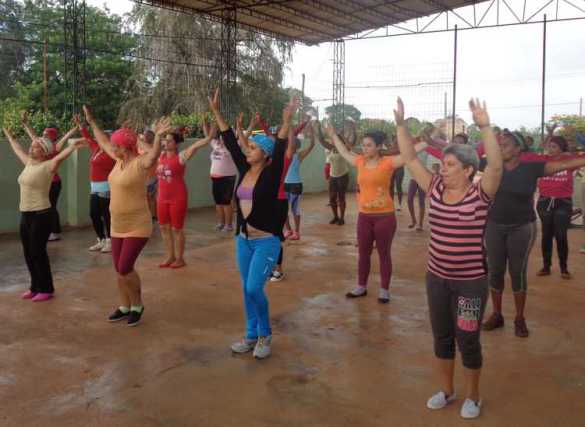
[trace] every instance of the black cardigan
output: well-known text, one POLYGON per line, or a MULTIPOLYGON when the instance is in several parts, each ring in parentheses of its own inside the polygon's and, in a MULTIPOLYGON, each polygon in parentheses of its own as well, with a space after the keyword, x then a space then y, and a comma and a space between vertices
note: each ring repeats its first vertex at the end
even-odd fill
MULTIPOLYGON (((277 137, 270 163, 264 167, 258 178, 253 191, 252 209, 248 217, 244 218, 236 191, 237 214, 236 235, 241 232, 247 237, 247 224, 257 229, 274 235, 282 239, 282 222, 279 216, 278 193, 283 170, 286 145, 287 141, 277 137)), ((225 147, 230 153, 239 173, 237 188, 241 185, 242 180, 250 168, 245 156, 237 142, 237 138, 231 128, 221 133, 225 147)))

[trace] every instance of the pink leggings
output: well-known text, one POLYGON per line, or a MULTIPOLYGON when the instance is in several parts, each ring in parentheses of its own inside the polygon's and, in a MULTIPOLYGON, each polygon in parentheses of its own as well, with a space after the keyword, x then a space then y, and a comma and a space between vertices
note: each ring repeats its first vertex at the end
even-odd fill
POLYGON ((134 270, 134 265, 137 258, 149 239, 147 238, 130 237, 124 238, 118 238, 112 237, 111 239, 113 263, 116 270, 122 276, 129 274, 134 270))
POLYGON ((385 289, 389 288, 392 271, 391 246, 397 225, 396 218, 394 213, 388 214, 376 215, 359 213, 357 224, 357 234, 359 251, 358 270, 358 278, 360 286, 367 286, 368 278, 371 266, 371 255, 374 241, 375 241, 379 257, 381 280, 381 287, 385 289))

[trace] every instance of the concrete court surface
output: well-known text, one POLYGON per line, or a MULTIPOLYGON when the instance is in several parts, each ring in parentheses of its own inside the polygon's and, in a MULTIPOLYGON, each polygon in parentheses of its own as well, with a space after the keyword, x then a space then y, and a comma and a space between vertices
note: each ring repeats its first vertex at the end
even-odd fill
MULTIPOLYGON (((377 304, 378 268, 374 260, 368 298, 347 301, 343 294, 356 282, 355 199, 350 195, 347 226, 328 226, 330 216, 325 195, 305 196, 302 241, 287 243, 285 254, 286 280, 268 285, 274 334, 272 358, 256 362, 250 355, 232 356, 228 345, 241 336, 243 329, 243 307, 232 238, 215 232, 212 209, 192 211, 188 219, 187 268, 173 271, 156 267, 162 256, 162 242, 157 231, 138 261, 137 269, 143 280, 145 311, 142 324, 135 328, 106 322, 106 316, 118 305, 114 276, 109 255, 90 253, 86 250, 94 238, 92 229, 66 231, 63 242, 49 243, 57 295, 51 302, 36 304, 18 299, 28 283, 19 242, 15 236, 0 236, 0 426, 446 426, 469 425, 494 426, 585 426, 585 256, 577 252, 585 237, 583 230, 570 230, 572 281, 562 281, 556 271, 544 280, 535 276, 540 260, 538 245, 533 252, 530 264, 527 318, 531 336, 525 340, 513 336, 512 296, 508 284, 505 296, 506 328, 483 335, 485 365, 482 378, 483 413, 477 421, 462 421, 459 416, 460 401, 436 413, 425 409, 426 399, 438 389, 433 376, 432 338, 428 318, 424 281, 428 232, 409 231, 406 211, 398 212, 399 228, 393 244, 394 272, 391 303, 385 306, 377 304)), ((457 383, 463 384, 458 364, 457 383)))

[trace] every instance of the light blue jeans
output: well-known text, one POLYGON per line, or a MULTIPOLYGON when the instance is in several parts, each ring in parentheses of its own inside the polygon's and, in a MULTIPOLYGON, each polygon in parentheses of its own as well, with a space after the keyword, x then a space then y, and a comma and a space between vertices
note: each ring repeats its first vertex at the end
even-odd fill
POLYGON ((268 300, 264 291, 264 287, 278 259, 280 248, 280 240, 274 236, 256 239, 247 239, 239 234, 236 238, 236 254, 238 267, 241 277, 243 289, 246 318, 246 338, 251 339, 268 336, 272 334, 270 326, 268 300))

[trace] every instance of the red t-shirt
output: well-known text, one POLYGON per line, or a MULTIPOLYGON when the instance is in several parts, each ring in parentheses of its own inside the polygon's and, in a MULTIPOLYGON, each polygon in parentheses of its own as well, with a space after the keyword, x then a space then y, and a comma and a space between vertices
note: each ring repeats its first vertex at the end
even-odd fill
POLYGON ((181 161, 180 155, 168 155, 164 152, 159 158, 156 171, 158 178, 158 202, 171 202, 181 200, 186 200, 188 197, 187 188, 184 180, 185 166, 181 161))
POLYGON ((573 170, 564 170, 553 175, 541 178, 538 181, 538 188, 541 197, 558 198, 572 198, 573 194, 573 170))
POLYGON ((110 173, 115 165, 115 160, 113 159, 99 147, 98 143, 94 140, 89 132, 86 128, 82 127, 81 129, 81 133, 84 139, 88 142, 91 153, 90 164, 90 182, 100 182, 107 181, 110 173))

